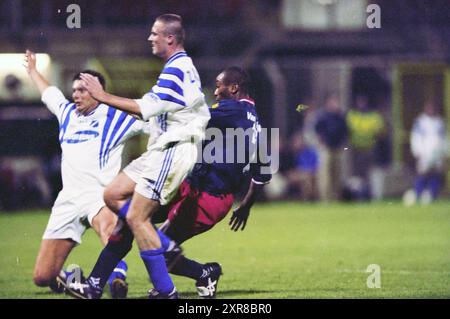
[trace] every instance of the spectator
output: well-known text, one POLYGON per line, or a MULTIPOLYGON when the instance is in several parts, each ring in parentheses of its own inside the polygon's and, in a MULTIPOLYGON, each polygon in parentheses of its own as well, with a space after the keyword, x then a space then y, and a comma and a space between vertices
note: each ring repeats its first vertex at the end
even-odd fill
POLYGON ((317 173, 319 161, 317 152, 314 147, 306 142, 304 136, 300 132, 296 133, 285 143, 281 141, 279 146, 280 162, 279 172, 272 177, 272 182, 265 187, 265 192, 269 199, 273 200, 287 197, 309 201, 314 201, 317 197, 317 173))
POLYGON ((385 126, 383 118, 378 111, 370 110, 367 97, 361 95, 356 97, 356 102, 355 109, 348 112, 346 119, 350 134, 350 144, 352 148, 353 162, 353 175, 361 177, 364 181, 366 183, 372 169, 374 156, 375 146, 379 140, 385 133, 385 126))
POLYGON ((300 199, 308 201, 313 201, 317 198, 316 183, 317 185, 316 178, 318 167, 318 155, 316 149, 312 146, 306 143, 302 134, 293 135, 292 143, 295 167, 287 173, 289 184, 295 186, 300 192, 300 199))
POLYGON ((374 165, 370 171, 369 182, 371 193, 371 198, 377 200, 383 199, 384 195, 384 189, 386 172, 388 167, 391 162, 392 157, 391 150, 391 142, 390 138, 387 134, 383 134, 377 141, 374 147, 373 157, 374 165))
POLYGON ((444 164, 447 153, 448 141, 446 135, 446 130, 444 122, 440 115, 437 113, 436 106, 432 101, 425 102, 423 113, 418 116, 414 122, 410 138, 412 154, 416 160, 416 168, 417 176, 415 182, 415 192, 416 198, 422 201, 423 203, 437 198, 441 189, 444 169, 444 164), (425 191, 429 192, 428 196, 425 191))
POLYGON ((341 192, 342 181, 340 176, 343 147, 348 135, 348 130, 344 115, 339 104, 339 97, 336 95, 330 95, 326 101, 325 110, 318 117, 315 129, 319 140, 319 177, 318 182, 320 199, 325 201, 336 200, 341 192))
POLYGON ((306 143, 313 146, 317 148, 319 142, 317 136, 315 128, 317 121, 318 113, 318 109, 315 103, 312 99, 307 105, 307 106, 303 113, 303 133, 304 139, 306 143))

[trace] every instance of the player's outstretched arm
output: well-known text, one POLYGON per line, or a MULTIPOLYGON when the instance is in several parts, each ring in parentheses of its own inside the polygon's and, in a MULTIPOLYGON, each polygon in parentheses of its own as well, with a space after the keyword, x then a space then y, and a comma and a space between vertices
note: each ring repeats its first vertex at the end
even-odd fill
POLYGON ((36 57, 35 53, 29 50, 26 50, 24 61, 24 66, 26 70, 33 82, 36 86, 40 92, 42 94, 50 85, 49 83, 37 69, 36 66, 36 57))
POLYGON ((231 230, 238 231, 239 229, 244 230, 250 213, 250 210, 264 186, 264 184, 258 184, 252 181, 246 195, 241 203, 238 208, 235 209, 229 222, 230 227, 231 225, 231 230))
POLYGON ((139 106, 133 99, 125 98, 113 95, 106 92, 104 90, 97 78, 89 74, 81 73, 80 77, 85 82, 85 87, 94 98, 100 102, 107 104, 113 107, 128 113, 135 117, 142 118, 141 110, 139 106))

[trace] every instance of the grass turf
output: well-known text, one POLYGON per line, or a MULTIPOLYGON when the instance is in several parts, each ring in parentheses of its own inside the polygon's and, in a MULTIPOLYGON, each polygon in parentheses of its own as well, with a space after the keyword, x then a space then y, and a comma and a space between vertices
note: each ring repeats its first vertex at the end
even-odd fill
MULTIPOLYGON (((328 204, 278 203, 262 204, 254 207, 246 229, 236 233, 229 230, 227 218, 209 232, 190 240, 183 245, 186 255, 202 262, 217 261, 222 264, 224 273, 220 280, 218 298, 277 298, 450 298, 450 202, 443 201, 427 206, 404 207, 400 202, 387 202, 371 204, 328 204), (378 264, 381 269, 381 288, 368 288, 366 283, 369 274, 366 270, 369 264, 378 264)), ((48 218, 48 211, 41 211, 6 213, 0 214, 0 289, 0 298, 70 298, 63 295, 51 294, 48 289, 35 287, 32 282, 32 272, 41 237, 48 218)), ((76 263, 89 273, 101 249, 100 243, 93 230, 88 230, 83 238, 83 244, 75 248, 65 265, 76 263)), ((150 287, 144 267, 134 244, 133 250, 127 257, 129 268, 129 298, 145 298, 146 292, 150 287)), ((197 298, 193 281, 185 278, 174 276, 174 281, 183 298, 197 298)))

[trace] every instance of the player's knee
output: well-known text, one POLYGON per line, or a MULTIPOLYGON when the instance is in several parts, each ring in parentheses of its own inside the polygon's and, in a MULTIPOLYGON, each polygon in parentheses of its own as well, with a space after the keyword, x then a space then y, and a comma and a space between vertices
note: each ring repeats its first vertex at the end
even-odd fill
POLYGON ((41 287, 48 287, 50 284, 53 278, 48 274, 47 274, 40 272, 35 272, 33 276, 33 281, 36 286, 41 287))
POLYGON ((120 202, 118 194, 116 189, 108 186, 105 190, 104 193, 104 200, 106 205, 111 209, 117 212, 120 209, 119 204, 120 202))
POLYGON ((108 229, 102 229, 99 235, 101 242, 105 245, 107 244, 112 233, 112 229, 110 232, 108 229))
POLYGON ((106 244, 113 231, 117 221, 117 216, 109 210, 104 208, 92 219, 92 225, 96 232, 100 238, 103 244, 106 244))
POLYGON ((104 220, 104 222, 101 228, 101 236, 106 238, 107 239, 110 237, 117 223, 118 218, 116 215, 110 214, 110 216, 104 220))

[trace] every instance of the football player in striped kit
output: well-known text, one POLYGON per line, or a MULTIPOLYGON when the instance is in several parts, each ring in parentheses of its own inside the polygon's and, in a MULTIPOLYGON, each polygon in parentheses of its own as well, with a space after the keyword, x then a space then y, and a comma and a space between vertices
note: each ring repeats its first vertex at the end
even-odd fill
POLYGON ((164 255, 170 244, 169 238, 155 228, 150 222, 151 217, 161 206, 169 203, 176 193, 181 183, 192 169, 197 160, 199 144, 204 137, 205 129, 210 118, 210 114, 202 92, 199 75, 191 59, 184 50, 185 33, 180 16, 173 14, 165 14, 156 18, 149 37, 153 54, 165 60, 165 66, 152 89, 140 99, 131 99, 115 96, 105 92, 97 79, 87 73, 81 76, 92 96, 101 102, 109 104, 138 118, 155 123, 158 130, 158 136, 149 141, 148 150, 142 156, 131 163, 118 175, 105 192, 105 200, 108 206, 121 217, 114 232, 87 280, 85 285, 69 290, 71 294, 81 298, 100 298, 107 279, 112 270, 108 265, 118 262, 128 253, 134 237, 154 288, 148 296, 152 299, 175 299, 179 296, 167 270, 164 255), (131 202, 127 201, 132 196, 131 202))
MULTIPOLYGON (((43 75, 36 69, 36 55, 28 49, 25 55, 25 67, 30 77, 42 95, 42 100, 50 111, 57 117, 59 125, 59 140, 62 152, 61 168, 63 187, 54 203, 37 258, 33 278, 35 284, 42 287, 49 286, 56 292, 61 292, 67 284, 68 273, 61 270, 72 248, 81 243, 81 237, 87 227, 93 227, 103 244, 107 243, 118 218, 105 204, 103 198, 104 189, 120 171, 122 153, 125 141, 131 137, 142 132, 146 124, 123 112, 95 100, 85 88, 79 72, 73 79, 72 92, 73 103, 69 101, 57 87, 51 85, 43 75)), ((105 81, 102 75, 94 71, 82 71, 96 77, 104 87, 105 81)), ((124 277, 127 266, 123 261, 118 261, 117 269, 124 277)))

